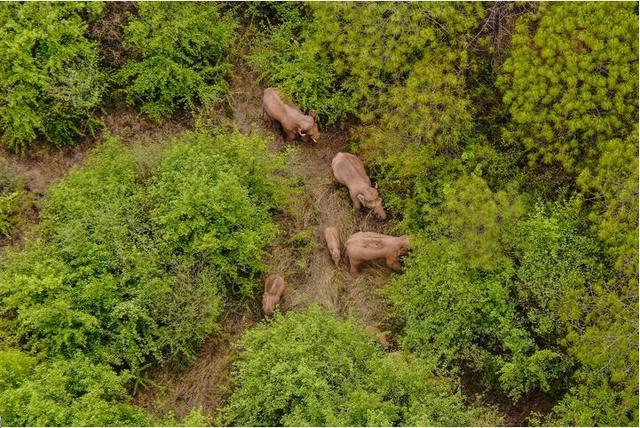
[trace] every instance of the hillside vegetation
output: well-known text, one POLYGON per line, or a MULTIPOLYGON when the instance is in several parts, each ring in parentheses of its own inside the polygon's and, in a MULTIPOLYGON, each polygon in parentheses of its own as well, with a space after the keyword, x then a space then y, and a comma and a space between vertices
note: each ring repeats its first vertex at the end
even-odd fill
MULTIPOLYGON (((638 3, 466 3, 263 3, 3 3, 0 9, 0 245, 23 230, 15 225, 33 222, 21 245, 5 245, 0 255, 0 415, 8 425, 454 425, 540 424, 638 426, 638 3), (390 214, 387 231, 411 236, 411 249, 401 274, 391 275, 377 294, 389 312, 380 315, 393 346, 383 350, 365 330, 366 321, 312 305, 292 306, 263 321, 258 305, 263 277, 272 272, 274 253, 300 257, 296 275, 305 275, 317 231, 282 229, 309 222, 300 206, 309 184, 297 181, 290 154, 266 123, 249 116, 254 132, 244 136, 231 123, 246 111, 233 111, 243 81, 255 78, 261 87, 277 86, 304 111, 316 110, 324 145, 362 158, 390 214), (222 404, 211 413, 195 407, 184 420, 171 412, 159 418, 133 402, 139 392, 155 385, 154 373, 159 366, 179 373, 191 364, 208 338, 225 336, 222 318, 239 313, 255 321, 232 347, 229 386, 222 404), (83 143, 92 148, 87 160, 41 194, 33 196, 15 161, 83 143), (127 108, 155 126, 174 121, 182 132, 153 139, 118 137, 105 118, 127 108), (525 419, 514 421, 508 412, 528 405, 525 419), (332 145, 338 132, 347 144, 332 145), (300 246, 279 252, 278 245, 300 246)), ((262 100, 251 94, 256 111, 262 100)))

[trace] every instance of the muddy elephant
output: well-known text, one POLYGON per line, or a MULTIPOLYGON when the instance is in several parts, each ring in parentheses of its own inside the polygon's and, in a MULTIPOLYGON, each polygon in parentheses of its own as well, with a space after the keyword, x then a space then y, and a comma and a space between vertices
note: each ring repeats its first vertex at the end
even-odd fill
POLYGON ((341 255, 341 245, 339 236, 337 228, 333 227, 327 227, 324 231, 324 235, 326 243, 332 259, 336 267, 339 263, 341 255))
POLYGON ((308 115, 303 114, 299 108, 290 102, 286 102, 281 92, 276 88, 268 88, 264 90, 262 105, 263 112, 271 119, 279 122, 286 136, 287 142, 293 142, 297 135, 303 138, 309 138, 316 143, 320 140, 320 134, 318 126, 316 122, 317 116, 314 111, 310 111, 308 115))
POLYGON ((354 208, 358 210, 363 206, 372 210, 379 219, 386 220, 386 214, 380 197, 376 188, 371 186, 371 182, 365 170, 363 162, 355 156, 349 153, 339 152, 334 157, 331 164, 334 176, 339 183, 344 185, 348 188, 354 208))
POLYGON ((359 232, 350 236, 346 243, 346 254, 351 273, 357 273, 359 265, 363 262, 381 259, 385 259, 387 266, 396 271, 401 271, 400 257, 408 252, 409 248, 409 240, 407 235, 396 237, 370 232, 359 232))
POLYGON ((275 309, 282 297, 287 285, 282 276, 278 274, 272 274, 265 279, 264 286, 264 291, 262 301, 264 316, 268 317, 272 316, 275 309))

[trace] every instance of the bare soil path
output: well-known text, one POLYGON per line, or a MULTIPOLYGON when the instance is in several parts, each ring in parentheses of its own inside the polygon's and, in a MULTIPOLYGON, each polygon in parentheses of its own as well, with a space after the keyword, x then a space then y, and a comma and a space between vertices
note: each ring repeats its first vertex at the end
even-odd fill
MULTIPOLYGON (((277 240, 270 245, 266 262, 271 272, 281 273, 289 284, 281 305, 283 311, 298 310, 313 304, 318 304, 342 317, 353 316, 361 319, 364 324, 377 326, 384 331, 385 304, 377 292, 391 274, 385 266, 375 264, 363 267, 360 275, 350 275, 344 263, 335 267, 324 243, 323 231, 326 226, 337 226, 343 243, 355 231, 388 231, 388 224, 379 222, 366 212, 356 212, 352 209, 347 190, 336 184, 330 166, 332 157, 340 150, 346 150, 347 132, 337 129, 322 129, 322 141, 315 145, 297 142, 293 145, 286 145, 279 128, 262 117, 261 104, 262 90, 255 76, 245 64, 241 63, 236 67, 232 89, 233 122, 242 134, 257 133, 269 140, 269 149, 275 151, 287 150, 289 154, 285 174, 300 184, 300 193, 294 196, 293 213, 277 215, 281 233, 277 240)), ((135 402, 160 418, 173 410, 178 418, 183 418, 195 407, 201 407, 205 415, 214 416, 229 393, 231 366, 236 354, 234 343, 246 329, 260 321, 260 314, 246 313, 236 315, 224 321, 222 333, 215 334, 206 342, 198 356, 183 372, 176 374, 171 366, 152 374, 154 385, 141 391, 136 397, 135 402)))
POLYGON ((367 324, 381 324, 386 311, 384 304, 377 294, 377 289, 385 283, 389 274, 387 268, 377 265, 366 266, 358 276, 349 274, 344 263, 337 267, 333 263, 325 246, 323 231, 327 226, 337 226, 343 244, 351 234, 360 231, 386 232, 389 228, 387 223, 378 222, 370 213, 354 211, 346 189, 335 182, 331 168, 331 160, 337 152, 347 150, 347 132, 336 128, 321 129, 322 137, 318 144, 297 142, 287 146, 277 124, 272 123, 262 116, 261 101, 263 88, 259 86, 248 67, 240 67, 235 74, 233 97, 234 120, 239 130, 244 133, 256 132, 270 140, 270 149, 275 151, 290 150, 286 174, 301 184, 301 193, 295 196, 294 214, 280 217, 281 237, 269 248, 270 256, 267 262, 272 271, 283 274, 289 284, 282 307, 284 311, 318 304, 337 314, 345 316, 354 315, 367 324))

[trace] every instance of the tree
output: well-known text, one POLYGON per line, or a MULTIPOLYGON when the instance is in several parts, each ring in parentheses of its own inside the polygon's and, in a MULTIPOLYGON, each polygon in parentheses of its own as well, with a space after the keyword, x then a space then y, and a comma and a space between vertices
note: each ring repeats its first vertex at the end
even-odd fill
POLYGON ((510 52, 497 83, 504 92, 504 101, 511 115, 511 124, 505 131, 505 138, 513 144, 520 144, 527 151, 530 161, 547 164, 558 162, 571 173, 579 173, 581 169, 598 159, 605 141, 615 138, 625 138, 637 122, 638 101, 637 64, 638 40, 635 36, 638 32, 637 5, 633 3, 563 3, 542 5, 536 14, 522 16, 517 22, 516 33, 511 43, 510 52))

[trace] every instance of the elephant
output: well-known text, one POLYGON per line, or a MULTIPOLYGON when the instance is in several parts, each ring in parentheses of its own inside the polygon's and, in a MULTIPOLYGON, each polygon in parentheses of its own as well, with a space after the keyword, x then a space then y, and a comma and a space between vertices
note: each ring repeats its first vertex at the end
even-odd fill
POLYGON ((408 252, 409 248, 409 240, 407 235, 397 237, 371 232, 357 232, 349 237, 346 243, 346 251, 347 261, 350 267, 350 272, 353 274, 357 273, 359 265, 363 262, 379 259, 385 259, 388 267, 396 271, 401 271, 400 257, 408 252))
POLYGON ((339 264, 341 253, 341 245, 337 228, 333 227, 327 227, 324 231, 325 240, 333 261, 336 266, 339 264))
POLYGON ((272 274, 265 279, 264 286, 264 291, 262 301, 263 310, 265 317, 269 317, 273 315, 274 310, 280 301, 283 294, 287 286, 286 282, 280 274, 272 274))
POLYGON ((331 165, 334 176, 339 183, 347 186, 354 208, 358 210, 363 206, 372 210, 379 219, 385 220, 387 216, 378 193, 377 189, 371 186, 371 182, 365 170, 363 162, 355 156, 349 153, 339 152, 333 157, 331 165))
POLYGON ((308 115, 303 114, 299 108, 290 102, 285 102, 280 90, 276 88, 268 88, 264 90, 262 105, 263 112, 271 119, 279 122, 286 135, 287 142, 293 142, 297 136, 301 136, 303 139, 308 137, 315 143, 320 142, 320 132, 316 122, 317 118, 317 114, 312 110, 308 115))

